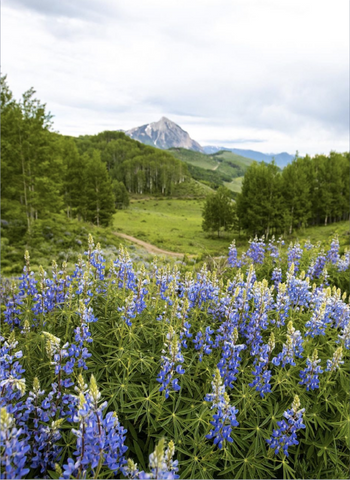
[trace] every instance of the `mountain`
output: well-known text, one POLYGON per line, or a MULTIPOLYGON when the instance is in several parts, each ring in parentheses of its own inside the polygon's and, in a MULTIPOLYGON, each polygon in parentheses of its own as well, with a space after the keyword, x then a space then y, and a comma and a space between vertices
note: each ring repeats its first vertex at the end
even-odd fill
POLYGON ((200 152, 203 152, 203 148, 195 141, 190 138, 189 134, 174 122, 163 116, 159 121, 144 125, 125 131, 126 135, 145 144, 153 146, 162 149, 168 149, 173 147, 178 148, 183 148, 200 152))
POLYGON ((289 163, 294 159, 294 156, 289 154, 285 152, 277 154, 272 153, 268 154, 252 150, 246 150, 242 149, 221 147, 213 146, 203 146, 204 153, 209 154, 214 154, 220 151, 229 151, 239 155, 259 162, 262 161, 269 163, 274 159, 277 166, 281 168, 285 167, 289 163))

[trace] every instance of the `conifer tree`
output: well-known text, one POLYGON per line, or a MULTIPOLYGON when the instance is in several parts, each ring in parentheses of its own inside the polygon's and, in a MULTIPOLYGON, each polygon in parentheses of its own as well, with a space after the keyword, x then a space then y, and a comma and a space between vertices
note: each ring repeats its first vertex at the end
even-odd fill
POLYGON ((255 162, 248 168, 243 180, 241 193, 237 196, 237 213, 240 223, 240 227, 247 231, 250 235, 260 235, 264 234, 268 237, 272 229, 277 229, 280 227, 282 214, 281 195, 281 178, 277 167, 274 163, 268 164, 263 162, 259 164, 255 162))
POLYGON ((216 193, 209 195, 206 199, 202 215, 203 217, 202 227, 204 231, 216 231, 218 236, 220 236, 220 231, 222 230, 228 231, 232 229, 236 220, 235 209, 235 205, 231 197, 230 191, 224 187, 220 187, 216 193))

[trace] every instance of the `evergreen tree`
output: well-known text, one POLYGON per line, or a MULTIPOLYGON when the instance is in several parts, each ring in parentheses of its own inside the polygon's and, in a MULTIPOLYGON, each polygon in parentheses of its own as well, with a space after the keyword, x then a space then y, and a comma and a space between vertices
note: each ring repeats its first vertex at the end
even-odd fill
POLYGON ((221 229, 227 231, 232 229, 235 223, 236 218, 235 209, 235 205, 231 198, 230 191, 224 187, 220 187, 216 193, 209 195, 206 199, 202 215, 203 218, 202 227, 204 231, 217 231, 219 237, 221 229))
POLYGON ((299 228, 306 225, 311 215, 310 189, 308 181, 307 172, 304 159, 296 157, 292 163, 287 165, 282 171, 281 188, 281 192, 283 208, 283 225, 285 230, 291 234, 294 228, 299 228))
POLYGON ((268 237, 272 229, 278 230, 281 225, 282 214, 281 193, 281 178, 278 167, 274 163, 268 164, 263 162, 259 164, 254 161, 248 169, 243 180, 241 193, 237 196, 237 213, 239 220, 240 227, 247 231, 250 235, 260 235, 264 234, 268 237))

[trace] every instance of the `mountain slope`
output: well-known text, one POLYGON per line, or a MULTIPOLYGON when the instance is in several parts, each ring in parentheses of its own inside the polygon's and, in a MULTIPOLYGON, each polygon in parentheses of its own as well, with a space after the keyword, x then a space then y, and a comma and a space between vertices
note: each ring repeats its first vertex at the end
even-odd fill
POLYGON ((213 146, 204 146, 203 149, 206 154, 214 154, 220 151, 225 151, 234 153, 246 158, 260 162, 263 161, 269 163, 274 159, 277 166, 281 168, 285 167, 289 163, 294 159, 294 156, 285 152, 277 154, 272 153, 268 154, 252 150, 246 150, 242 149, 221 147, 213 146))
POLYGON ((210 185, 214 188, 223 185, 236 192, 240 191, 242 179, 249 165, 255 161, 228 151, 220 151, 211 155, 203 154, 199 152, 192 151, 181 148, 172 148, 167 151, 178 159, 184 162, 188 165, 188 169, 193 178, 210 185))
POLYGON ((203 152, 202 147, 195 141, 191 139, 188 133, 175 123, 163 116, 158 122, 155 122, 131 129, 125 132, 128 136, 145 144, 151 145, 161 149, 166 149, 174 147, 178 147, 196 151, 203 152))

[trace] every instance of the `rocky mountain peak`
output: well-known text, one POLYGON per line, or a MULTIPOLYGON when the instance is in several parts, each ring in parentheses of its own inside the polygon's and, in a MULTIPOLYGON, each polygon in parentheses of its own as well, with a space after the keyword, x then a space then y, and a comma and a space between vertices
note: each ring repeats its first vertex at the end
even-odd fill
POLYGON ((150 123, 142 126, 131 129, 125 132, 128 135, 132 138, 146 144, 154 146, 163 149, 173 148, 171 147, 182 148, 203 152, 202 147, 195 141, 190 138, 189 134, 173 121, 163 116, 159 121, 150 123))

